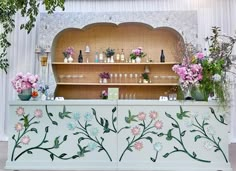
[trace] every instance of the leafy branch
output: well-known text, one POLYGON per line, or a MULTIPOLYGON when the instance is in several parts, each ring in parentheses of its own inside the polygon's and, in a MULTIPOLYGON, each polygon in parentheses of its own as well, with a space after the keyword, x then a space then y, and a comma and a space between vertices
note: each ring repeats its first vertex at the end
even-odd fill
POLYGON ((142 139, 149 140, 151 144, 153 141, 152 137, 146 135, 149 134, 157 134, 157 133, 153 131, 149 131, 153 128, 155 127, 153 126, 151 126, 151 125, 153 121, 152 119, 147 126, 144 120, 143 123, 140 123, 139 126, 143 127, 141 134, 138 137, 134 136, 130 142, 130 137, 127 137, 126 140, 128 144, 127 146, 122 153, 119 159, 119 161, 121 161, 124 155, 127 150, 131 152, 133 151, 132 148, 133 146, 134 148, 134 143, 142 139))
POLYGON ((211 106, 210 108, 211 112, 214 116, 216 119, 216 120, 225 125, 227 125, 227 123, 225 123, 224 118, 222 115, 219 115, 220 118, 217 117, 213 108, 211 106))
POLYGON ((11 44, 8 39, 8 35, 12 32, 15 27, 15 21, 14 17, 17 12, 19 11, 22 17, 28 18, 27 19, 26 23, 21 24, 20 29, 25 29, 29 33, 35 25, 34 23, 36 22, 36 17, 38 16, 40 4, 41 2, 45 7, 46 11, 50 14, 54 12, 56 8, 56 7, 60 7, 63 11, 64 10, 64 6, 65 0, 49 0, 51 1, 45 0, 41 1, 35 0, 1 0, 0 3, 0 24, 3 28, 3 32, 1 33, 0 34, 0 45, 2 49, 2 52, 0 52, 0 68, 4 70, 6 74, 9 66, 9 62, 7 58, 6 59, 7 52, 7 48, 11 46, 11 44))
POLYGON ((112 128, 109 127, 109 125, 110 125, 108 120, 105 118, 101 118, 100 116, 100 121, 97 116, 96 111, 94 108, 92 108, 93 114, 94 115, 96 120, 99 125, 103 127, 104 133, 109 133, 111 131, 115 133, 119 133, 120 131, 124 129, 128 129, 130 128, 129 126, 123 127, 119 130, 118 131, 115 125, 115 124, 117 121, 117 117, 115 116, 114 115, 116 111, 116 107, 115 106, 112 110, 112 128))
POLYGON ((193 127, 197 128, 189 131, 192 132, 198 132, 199 134, 195 136, 195 139, 194 137, 195 142, 199 139, 206 139, 213 143, 215 148, 214 152, 220 151, 224 157, 225 161, 228 163, 227 157, 226 156, 220 146, 221 138, 219 137, 217 137, 217 141, 212 134, 211 138, 206 132, 205 127, 206 126, 210 124, 206 122, 205 121, 204 119, 201 125, 199 121, 198 121, 196 117, 195 118, 196 124, 193 124, 193 127))
MULTIPOLYGON (((184 135, 185 137, 186 130, 182 131, 178 122, 169 114, 165 112, 165 115, 169 118, 175 122, 171 124, 173 128, 169 129, 167 133, 166 134, 162 133, 158 134, 159 137, 166 136, 166 140, 169 141, 173 140, 173 139, 179 143, 182 148, 183 149, 177 148, 179 147, 174 146, 174 150, 162 156, 165 158, 166 158, 173 153, 182 152, 186 154, 190 157, 194 159, 202 162, 207 162, 209 163, 210 161, 197 158, 197 154, 194 151, 191 153, 187 150, 185 146, 183 140, 184 135), (175 129, 177 129, 179 134, 179 137, 172 135, 172 131, 175 129)), ((182 107, 180 107, 180 113, 184 113, 183 112, 186 114, 187 113, 183 111, 182 112, 182 107)), ((187 116, 188 115, 184 116, 187 117, 187 116)))
POLYGON ((83 157, 85 153, 90 152, 90 150, 86 150, 87 146, 83 147, 79 144, 84 140, 86 140, 86 139, 91 141, 97 144, 99 149, 98 152, 104 151, 107 155, 110 161, 112 161, 112 159, 106 149, 103 145, 104 139, 103 137, 100 137, 101 140, 99 141, 95 135, 95 138, 94 138, 90 136, 88 131, 88 127, 92 126, 92 125, 87 123, 87 121, 86 121, 84 126, 82 125, 80 121, 77 121, 79 125, 79 127, 77 127, 77 129, 81 130, 72 134, 77 135, 79 134, 82 135, 78 140, 78 146, 80 150, 78 154, 79 154, 80 158, 82 155, 83 157))
POLYGON ((52 120, 51 116, 52 118, 53 116, 54 115, 50 112, 48 112, 48 109, 46 104, 45 106, 46 112, 48 117, 52 123, 54 125, 58 125, 58 123, 56 121, 52 120))
POLYGON ((62 141, 60 143, 59 138, 61 137, 56 137, 54 141, 54 145, 50 147, 42 147, 43 144, 48 143, 48 140, 46 140, 49 129, 48 125, 46 128, 45 126, 45 134, 43 139, 38 145, 27 149, 21 152, 20 154, 16 156, 14 160, 16 161, 19 158, 25 153, 27 152, 29 154, 33 154, 32 150, 43 150, 49 153, 50 153, 50 157, 52 160, 53 161, 55 157, 63 160, 75 159, 76 158, 80 156, 76 155, 75 155, 71 157, 64 157, 68 154, 64 153, 63 153, 59 155, 56 154, 51 151, 52 149, 56 149, 60 147, 60 145, 64 143, 67 139, 67 135, 64 136, 62 141))

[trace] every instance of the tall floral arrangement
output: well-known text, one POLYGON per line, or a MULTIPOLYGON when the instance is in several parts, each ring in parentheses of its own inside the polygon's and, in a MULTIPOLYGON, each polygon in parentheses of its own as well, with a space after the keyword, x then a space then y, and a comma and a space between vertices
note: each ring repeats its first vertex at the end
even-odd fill
POLYGON ((229 97, 227 86, 227 80, 226 73, 231 72, 231 67, 234 63, 232 62, 231 55, 233 47, 235 43, 236 39, 230 36, 220 34, 220 30, 221 31, 219 27, 213 27, 212 30, 212 36, 208 37, 205 39, 208 43, 209 47, 209 55, 205 55, 202 53, 198 53, 196 56, 195 63, 199 63, 202 65, 203 69, 203 77, 200 83, 200 88, 204 94, 206 100, 208 98, 209 94, 216 97, 221 105, 226 105, 228 100, 227 101, 227 97, 229 97))
POLYGON ((39 78, 38 75, 34 75, 28 72, 29 73, 24 74, 21 72, 19 73, 17 73, 15 77, 11 82, 15 90, 19 93, 23 92, 21 91, 23 90, 31 88, 36 88, 37 84, 39 78))

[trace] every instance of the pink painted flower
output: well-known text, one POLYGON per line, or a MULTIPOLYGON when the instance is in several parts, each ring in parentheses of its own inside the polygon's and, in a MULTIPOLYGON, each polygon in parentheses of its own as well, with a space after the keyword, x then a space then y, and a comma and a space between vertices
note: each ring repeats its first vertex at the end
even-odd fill
POLYGON ((24 109, 23 107, 18 107, 16 111, 16 113, 19 117, 20 116, 25 114, 24 109))
POLYGON ((157 129, 162 129, 163 125, 163 122, 159 120, 157 120, 154 125, 156 128, 157 129))
POLYGON ((158 113, 156 111, 152 111, 149 113, 149 117, 153 120, 154 120, 158 117, 158 113))
POLYGON ((34 112, 34 116, 38 118, 41 118, 43 115, 43 113, 41 109, 36 109, 34 112))
POLYGON ((143 112, 140 112, 138 115, 138 119, 141 121, 145 120, 146 116, 147 115, 143 112))
POLYGON ((132 134, 135 136, 139 134, 140 133, 140 129, 137 125, 135 128, 134 126, 131 130, 132 134))
POLYGON ((142 142, 141 142, 137 141, 139 142, 135 142, 134 146, 136 150, 140 150, 139 151, 143 148, 143 146, 142 142))
POLYGON ((23 136, 21 140, 21 143, 25 145, 29 144, 30 140, 30 137, 28 136, 23 136))
POLYGON ((20 132, 23 128, 23 124, 18 122, 15 126, 15 130, 18 132, 20 132))

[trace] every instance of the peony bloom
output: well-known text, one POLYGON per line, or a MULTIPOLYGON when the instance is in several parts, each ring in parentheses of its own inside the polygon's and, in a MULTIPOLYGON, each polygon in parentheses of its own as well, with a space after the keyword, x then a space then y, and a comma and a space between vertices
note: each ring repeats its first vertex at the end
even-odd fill
POLYGON ((97 148, 97 144, 94 142, 89 142, 87 146, 88 146, 88 150, 91 151, 95 150, 97 148))
POLYGON ((149 117, 153 120, 154 120, 158 117, 158 113, 156 111, 152 111, 149 113, 149 117))
POLYGON ((95 136, 97 136, 99 132, 98 128, 94 127, 90 129, 90 132, 91 136, 97 137, 95 136))
POLYGON ((72 131, 76 128, 76 124, 73 122, 71 122, 67 124, 67 128, 72 131))
POLYGON ((143 147, 143 146, 142 142, 138 142, 140 141, 136 142, 135 141, 134 147, 135 149, 140 151, 143 147))
POLYGON ((144 121, 146 117, 146 114, 144 112, 140 112, 138 115, 138 119, 141 121, 144 121))
POLYGON ((140 132, 140 128, 136 126, 137 127, 133 127, 131 130, 132 134, 135 136, 139 134, 140 132))
POLYGON ((85 113, 84 118, 85 121, 87 122, 92 121, 93 117, 94 116, 90 113, 85 113))
POLYGON ((25 114, 24 109, 23 107, 18 107, 16 111, 16 113, 19 117, 20 116, 25 114))
POLYGON ((15 130, 18 132, 20 132, 23 128, 23 124, 18 122, 15 126, 15 130))
POLYGON ((21 140, 21 143, 25 145, 29 144, 30 140, 30 137, 28 136, 23 136, 21 140))
POLYGON ((202 52, 198 52, 200 53, 197 53, 197 59, 203 60, 202 59, 204 58, 204 54, 202 52))
POLYGON ((43 113, 41 109, 36 109, 34 112, 34 116, 38 118, 41 118, 43 115, 43 113))
POLYGON ((163 125, 163 122, 159 120, 157 121, 156 121, 154 125, 156 128, 157 129, 162 129, 163 125))

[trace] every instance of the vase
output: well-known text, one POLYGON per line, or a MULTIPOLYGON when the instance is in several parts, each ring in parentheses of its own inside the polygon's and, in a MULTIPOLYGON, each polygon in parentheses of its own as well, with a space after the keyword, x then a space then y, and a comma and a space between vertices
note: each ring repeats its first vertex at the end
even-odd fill
POLYGON ((108 83, 107 78, 103 78, 102 81, 103 83, 107 83, 107 81, 108 83))
POLYGON ((135 60, 137 64, 138 63, 141 63, 141 59, 138 55, 135 60))
POLYGON ((24 101, 28 101, 32 96, 32 88, 28 88, 30 89, 21 90, 23 91, 20 93, 18 93, 18 96, 20 100, 24 101))
POLYGON ((131 62, 134 63, 137 61, 135 59, 131 59, 131 62))
POLYGON ((186 100, 193 100, 193 98, 191 94, 192 89, 192 85, 190 85, 187 87, 182 88, 183 93, 185 101, 186 100))
POLYGON ((68 63, 68 59, 66 58, 64 58, 64 63, 68 63))
POLYGON ((143 79, 143 83, 147 84, 148 83, 150 82, 146 79, 143 79))
POLYGON ((206 99, 203 92, 199 87, 200 86, 194 86, 192 93, 193 97, 196 101, 205 101, 206 99))
POLYGON ((42 93, 41 95, 41 99, 42 101, 46 101, 47 97, 46 94, 42 93))
POLYGON ((68 59, 68 63, 72 63, 73 61, 73 59, 71 55, 70 55, 68 59))

